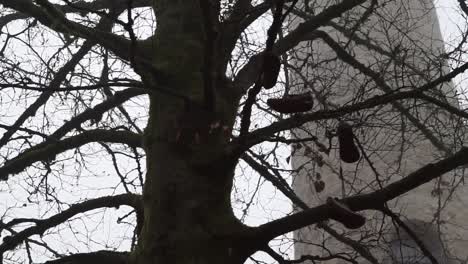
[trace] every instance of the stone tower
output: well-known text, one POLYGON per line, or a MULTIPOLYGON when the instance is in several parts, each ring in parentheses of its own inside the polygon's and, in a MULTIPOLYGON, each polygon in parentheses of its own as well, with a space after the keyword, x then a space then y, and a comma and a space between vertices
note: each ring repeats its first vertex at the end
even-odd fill
MULTIPOLYGON (((398 90, 416 89, 448 72, 446 56, 433 0, 385 0, 381 1, 370 1, 334 20, 325 27, 319 28, 322 32, 311 35, 311 41, 304 42, 294 51, 292 63, 298 68, 291 73, 293 91, 308 91, 312 93, 316 103, 313 110, 332 109, 362 101, 373 96, 398 90), (342 60, 330 43, 334 43, 351 54, 354 61, 342 60), (355 61, 371 70, 365 73, 355 61)), ((426 101, 413 99, 402 101, 344 116, 339 120, 331 120, 309 123, 291 132, 295 138, 309 138, 308 142, 294 145, 292 162, 295 173, 293 185, 298 196, 310 206, 322 204, 329 197, 345 197, 360 193, 371 192, 398 180, 424 165, 448 156, 464 144, 464 127, 459 118, 426 101), (360 160, 354 163, 346 163, 339 160, 337 139, 333 136, 340 121, 352 125, 361 154, 360 160)), ((381 212, 364 212, 368 223, 358 230, 347 230, 339 223, 331 221, 315 227, 308 227, 295 233, 295 254, 298 259, 304 255, 319 256, 328 259, 325 263, 347 263, 345 259, 354 259, 359 263, 431 263, 430 258, 424 255, 418 244, 422 244, 439 263, 463 263, 468 260, 468 189, 464 182, 464 168, 447 174, 437 180, 424 185, 402 197, 391 201, 387 207, 392 211, 386 215, 381 212), (405 230, 406 225, 420 241, 415 242, 405 230)), ((428 95, 452 106, 458 107, 456 93, 449 82, 426 91, 428 95)), ((316 14, 339 1, 309 0, 309 14, 304 13, 290 21, 293 29, 301 21, 301 17, 316 14)))

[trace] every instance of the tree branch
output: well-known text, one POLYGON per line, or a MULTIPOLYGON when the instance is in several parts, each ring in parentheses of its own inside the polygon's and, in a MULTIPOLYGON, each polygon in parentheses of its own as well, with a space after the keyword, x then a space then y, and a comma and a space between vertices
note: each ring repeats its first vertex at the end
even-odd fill
MULTIPOLYGON (((387 186, 384 188, 368 194, 357 195, 342 199, 340 202, 344 204, 352 211, 375 210, 380 210, 385 203, 414 189, 462 165, 468 164, 468 147, 464 147, 453 155, 436 163, 431 163, 415 171, 404 178, 387 186)), ((255 235, 260 241, 267 242, 278 236, 301 228, 313 224, 332 218, 332 209, 329 204, 324 204, 319 206, 305 210, 296 214, 279 219, 260 226, 256 228, 255 235)))
MULTIPOLYGON (((331 37, 326 33, 322 31, 317 30, 314 34, 321 38, 330 48, 334 50, 338 58, 352 67, 358 70, 366 76, 370 77, 377 85, 380 89, 387 93, 391 93, 394 89, 391 88, 379 74, 363 64, 351 55, 342 47, 331 37)), ((432 144, 447 155, 450 154, 450 150, 437 138, 433 135, 429 129, 417 118, 408 111, 406 109, 403 105, 395 101, 390 102, 394 107, 411 121, 426 137, 432 144)), ((427 86, 426 89, 417 89, 422 92, 436 87, 435 85, 433 86, 427 86)))
POLYGON ((0 4, 34 18, 41 22, 44 25, 58 32, 74 35, 86 39, 91 40, 114 52, 116 55, 128 61, 130 58, 130 53, 131 41, 120 36, 94 28, 84 26, 79 23, 68 20, 60 9, 46 0, 39 0, 37 1, 42 7, 33 4, 32 0, 0 0, 0 4))
MULTIPOLYGON (((42 92, 35 102, 30 105, 19 117, 14 123, 11 128, 6 131, 0 139, 0 147, 2 147, 8 142, 11 137, 21 126, 28 118, 34 116, 39 108, 46 103, 53 94, 55 89, 58 89, 63 81, 67 78, 66 77, 76 66, 91 49, 95 45, 94 41, 86 40, 82 46, 62 68, 57 72, 47 88, 42 92)), ((102 18, 97 27, 97 28, 107 32, 111 30, 113 24, 106 18, 102 18)))
MULTIPOLYGON (((304 210, 308 210, 309 206, 297 196, 284 179, 279 175, 275 175, 269 172, 269 170, 260 164, 251 157, 246 154, 242 154, 242 159, 252 168, 263 177, 271 183, 287 197, 297 206, 304 210)), ((377 260, 367 248, 362 245, 358 242, 339 233, 324 223, 318 223, 317 226, 322 229, 333 237, 337 240, 350 247, 360 254, 363 258, 374 264, 378 264, 377 260)), ((298 264, 303 261, 297 260, 298 264)))
POLYGON ((378 95, 356 104, 344 106, 334 110, 321 110, 313 113, 293 116, 274 123, 268 126, 253 131, 246 135, 241 144, 239 140, 234 140, 231 145, 231 151, 235 153, 241 153, 252 146, 260 143, 276 133, 298 127, 308 122, 316 121, 320 120, 337 118, 347 114, 389 103, 399 100, 414 98, 419 98, 435 104, 443 108, 449 112, 466 118, 467 114, 462 111, 456 111, 452 108, 435 99, 431 99, 422 93, 440 84, 451 81, 454 77, 468 69, 468 62, 451 71, 451 72, 421 86, 408 91, 398 92, 390 92, 382 95, 378 95))
POLYGON ((232 142, 231 147, 231 151, 235 153, 241 153, 253 146, 262 142, 267 138, 272 136, 276 133, 298 127, 308 122, 321 120, 338 118, 344 115, 385 104, 394 101, 417 97, 418 90, 413 90, 411 91, 394 93, 375 96, 362 102, 351 105, 345 106, 332 110, 321 110, 307 114, 297 115, 284 119, 262 128, 260 128, 249 133, 243 140, 237 139, 232 142))
MULTIPOLYGON (((116 9, 123 8, 127 4, 128 0, 97 0, 92 2, 82 1, 74 2, 73 7, 66 5, 58 5, 54 4, 54 7, 58 9, 64 13, 75 13, 86 14, 93 10, 97 11, 98 10, 103 9, 118 8, 116 9)), ((30 16, 24 13, 19 12, 10 14, 0 17, 0 29, 6 25, 16 20, 29 18, 30 16)), ((134 8, 142 7, 151 6, 151 0, 132 0, 134 8)))
MULTIPOLYGON (((121 195, 101 197, 75 204, 62 212, 46 219, 36 221, 34 226, 28 228, 14 235, 3 238, 3 242, 0 246, 0 254, 3 254, 5 251, 14 249, 17 246, 22 243, 28 238, 33 235, 41 235, 46 231, 51 228, 63 223, 78 214, 104 207, 110 208, 111 207, 118 207, 122 205, 130 206, 142 212, 141 196, 134 194, 121 194, 121 195)), ((55 263, 61 263, 60 261, 55 263)))
POLYGON ((94 263, 105 264, 128 264, 129 260, 129 252, 101 251, 85 253, 80 253, 71 255, 55 260, 48 261, 43 264, 90 264, 94 263))
MULTIPOLYGON (((276 54, 282 54, 296 45, 306 37, 306 36, 333 19, 339 17, 344 13, 365 2, 367 0, 347 0, 338 4, 330 6, 317 15, 302 23, 287 35, 280 40, 276 42, 273 49, 276 54)), ((254 83, 259 73, 260 67, 258 64, 258 58, 255 56, 249 60, 249 61, 240 71, 234 81, 234 87, 243 91, 244 91, 254 83)))
POLYGON ((128 88, 128 89, 117 92, 106 100, 92 108, 88 109, 67 121, 50 136, 52 139, 57 140, 61 138, 69 132, 74 129, 79 127, 83 123, 88 120, 96 119, 104 113, 109 110, 115 107, 118 107, 131 98, 141 95, 145 94, 149 91, 139 88, 128 88))
POLYGON ((128 131, 114 131, 99 129, 86 131, 78 135, 70 137, 60 141, 47 141, 31 148, 20 154, 16 157, 6 162, 0 169, 0 180, 8 180, 8 175, 19 173, 35 162, 46 160, 53 160, 57 154, 79 147, 92 142, 102 141, 112 143, 123 143, 133 147, 141 147, 141 142, 142 136, 128 131))
POLYGON ((384 206, 381 210, 384 214, 391 217, 393 221, 395 221, 413 240, 417 245, 424 255, 429 259, 432 264, 438 264, 437 260, 434 256, 429 250, 424 243, 418 236, 405 222, 400 219, 401 218, 389 209, 385 207, 384 206))

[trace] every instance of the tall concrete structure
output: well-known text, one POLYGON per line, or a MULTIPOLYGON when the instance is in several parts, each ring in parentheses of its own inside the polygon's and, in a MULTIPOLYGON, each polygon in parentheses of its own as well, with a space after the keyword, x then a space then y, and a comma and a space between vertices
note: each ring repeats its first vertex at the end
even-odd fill
MULTIPOLYGON (((364 72, 356 62, 343 60, 321 34, 311 35, 312 41, 303 42, 293 54, 293 63, 298 69, 291 74, 293 90, 310 91, 314 96, 316 103, 314 110, 331 109, 361 101, 376 95, 398 90, 409 90, 417 88, 439 77, 448 71, 443 41, 434 5, 431 0, 384 0, 366 4, 349 12, 320 29, 372 72, 364 72)), ((456 117, 434 105, 422 100, 405 100, 353 114, 345 115, 342 119, 310 123, 292 132, 296 138, 318 138, 313 142, 297 144, 293 147, 293 167, 296 171, 293 184, 296 193, 310 206, 322 204, 329 197, 345 197, 360 193, 371 192, 402 178, 422 166, 445 157, 460 148, 465 140, 464 124, 456 117), (336 138, 329 139, 339 121, 345 121, 353 126, 361 154, 360 161, 351 164, 340 161, 338 153, 338 143, 336 138)), ((411 228, 425 246, 440 263, 462 263, 468 260, 468 188, 464 182, 464 169, 459 169, 423 186, 406 195, 392 201, 387 205, 407 226, 411 228)), ((344 238, 353 240, 365 246, 377 259, 379 263, 431 263, 400 225, 380 212, 364 212, 368 223, 358 230, 347 230, 339 223, 332 221, 325 223, 338 233, 341 239, 318 227, 309 227, 295 233, 295 254, 298 258, 305 255, 338 257, 325 263, 346 263, 346 259, 355 259, 360 263, 373 262, 372 258, 356 252, 351 243, 343 243, 344 238)), ((449 82, 427 91, 428 95, 458 108, 456 93, 449 82)), ((309 9, 316 14, 327 7, 342 1, 309 0, 309 9)), ((292 29, 302 20, 297 16, 291 23, 292 29)))

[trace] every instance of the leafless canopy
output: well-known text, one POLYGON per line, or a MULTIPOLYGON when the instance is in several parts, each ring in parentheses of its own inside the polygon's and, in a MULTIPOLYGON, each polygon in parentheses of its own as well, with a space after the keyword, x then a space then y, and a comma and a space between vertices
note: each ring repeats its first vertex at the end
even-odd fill
POLYGON ((2 263, 237 263, 366 262, 427 263, 466 261, 468 231, 463 168, 468 164, 468 148, 463 147, 466 131, 464 72, 468 67, 466 60, 468 8, 464 0, 448 11, 463 22, 453 27, 444 44, 434 19, 436 10, 431 0, 263 0, 0 0, 0 226, 2 263), (421 252, 421 259, 409 251, 421 252), (295 244, 296 257, 290 253, 295 244))

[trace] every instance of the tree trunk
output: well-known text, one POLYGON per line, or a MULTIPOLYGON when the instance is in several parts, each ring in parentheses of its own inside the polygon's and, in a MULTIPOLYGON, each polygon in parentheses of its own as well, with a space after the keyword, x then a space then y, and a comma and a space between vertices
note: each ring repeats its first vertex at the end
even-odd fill
POLYGON ((166 96, 151 99, 151 117, 146 133, 147 173, 143 196, 144 206, 144 223, 141 233, 138 246, 133 255, 134 262, 139 264, 148 263, 242 263, 250 252, 244 251, 242 237, 247 233, 248 228, 238 221, 234 215, 231 206, 230 197, 235 165, 234 159, 223 153, 225 142, 222 133, 214 133, 206 138, 197 139, 196 133, 187 128, 180 129, 172 120, 176 120, 178 115, 184 115, 183 106, 178 112, 174 107, 175 103, 166 96))
MULTIPOLYGON (((155 68, 163 73, 166 79, 162 80, 148 72, 138 72, 154 92, 151 96, 149 122, 145 132, 145 148, 147 156, 147 173, 143 196, 144 206, 144 223, 137 248, 132 254, 132 264, 156 263, 160 264, 185 263, 215 264, 222 263, 243 263, 249 253, 242 238, 249 228, 238 221, 234 215, 231 207, 230 198, 236 159, 223 152, 228 141, 224 125, 232 126, 236 112, 219 109, 221 104, 217 103, 212 111, 203 108, 206 77, 204 71, 205 37, 202 11, 197 1, 156 1, 154 8, 158 22, 155 37, 152 41, 152 61, 155 68), (160 90, 169 90, 173 93, 183 95, 186 99, 166 93, 160 90)), ((231 99, 231 105, 238 104, 231 99)))

